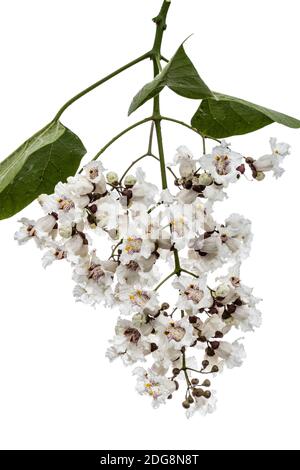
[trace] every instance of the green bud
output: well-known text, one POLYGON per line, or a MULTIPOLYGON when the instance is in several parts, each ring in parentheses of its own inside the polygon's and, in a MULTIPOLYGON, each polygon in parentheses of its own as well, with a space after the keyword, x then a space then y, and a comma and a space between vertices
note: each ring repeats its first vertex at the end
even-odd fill
POLYGON ((215 296, 218 298, 223 298, 227 296, 230 291, 230 287, 225 284, 221 284, 217 289, 215 292, 215 296))
POLYGON ((116 185, 118 183, 119 177, 118 179, 118 174, 115 172, 111 172, 113 171, 109 172, 108 172, 106 176, 107 181, 109 184, 116 185))
POLYGON ((127 175, 125 178, 124 183, 126 187, 132 187, 136 184, 137 180, 135 176, 131 175, 127 175))
POLYGON ((204 174, 199 175, 198 180, 198 184, 199 184, 203 186, 207 186, 211 185, 213 181, 212 177, 208 174, 206 173, 202 173, 204 174))
POLYGON ((264 172, 259 171, 259 173, 258 171, 255 179, 258 181, 262 181, 264 180, 266 175, 265 174, 264 172))

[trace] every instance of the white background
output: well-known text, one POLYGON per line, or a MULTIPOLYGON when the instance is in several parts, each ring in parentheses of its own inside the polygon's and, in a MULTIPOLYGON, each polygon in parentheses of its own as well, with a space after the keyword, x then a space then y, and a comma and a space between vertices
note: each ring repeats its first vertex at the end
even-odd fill
MULTIPOLYGON (((232 211, 240 212, 252 220, 255 237, 252 253, 243 270, 244 282, 255 287, 255 293, 263 298, 264 323, 260 330, 246 339, 248 357, 243 368, 225 372, 217 383, 219 402, 215 415, 186 420, 179 397, 157 411, 152 410, 147 398, 138 396, 134 390, 135 380, 119 361, 111 366, 104 357, 108 339, 112 336, 117 313, 99 308, 95 311, 74 302, 69 267, 62 263, 44 272, 40 263, 40 254, 31 244, 20 249, 13 240, 19 216, 1 222, 0 319, 0 448, 8 449, 299 449, 300 388, 299 371, 299 219, 300 132, 274 125, 254 134, 230 139, 236 151, 256 157, 268 152, 268 137, 275 136, 292 144, 292 155, 285 161, 286 174, 278 182, 270 176, 262 183, 240 182, 230 192, 232 199, 224 204, 221 213, 225 217, 232 211)), ((59 107, 71 96, 116 68, 151 48, 155 28, 150 19, 158 13, 162 0, 69 0, 11 0, 0 5, 1 76, 0 81, 1 159, 52 118, 59 107)), ((187 50, 204 79, 212 89, 245 98, 269 107, 300 117, 300 101, 298 57, 300 37, 299 26, 299 2, 295 0, 209 0, 172 0, 163 53, 170 57, 181 42, 191 33, 196 33, 188 42, 187 50)), ((62 118, 84 141, 90 157, 111 137, 132 122, 151 113, 147 104, 128 121, 126 114, 131 98, 152 75, 150 64, 143 63, 92 93, 69 109, 62 118)), ((148 131, 144 128, 123 139, 103 156, 106 167, 122 169, 145 150, 148 131)), ((167 157, 170 161, 178 144, 188 144, 196 154, 200 148, 198 137, 171 125, 164 126, 167 157)), ((163 92, 163 113, 188 120, 197 107, 197 102, 184 100, 171 92, 163 92)), ((39 212, 34 204, 21 214, 35 217, 39 212)), ((158 167, 152 166, 152 180, 158 177, 158 167)))

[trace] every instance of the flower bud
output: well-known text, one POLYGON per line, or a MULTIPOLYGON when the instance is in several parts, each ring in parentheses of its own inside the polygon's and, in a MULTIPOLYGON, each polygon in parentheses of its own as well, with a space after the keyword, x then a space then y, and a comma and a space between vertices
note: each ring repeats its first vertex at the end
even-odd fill
POLYGON ((202 383, 202 386, 206 387, 210 387, 211 385, 211 383, 208 379, 206 380, 202 383))
POLYGON ((140 327, 146 324, 147 322, 147 316, 143 313, 136 313, 132 318, 132 322, 135 327, 140 327))
POLYGON ((215 292, 215 297, 219 298, 223 298, 227 296, 230 291, 230 288, 225 284, 223 284, 219 286, 215 292))
POLYGON ((167 310, 171 307, 170 306, 169 304, 165 302, 165 303, 162 304, 161 307, 162 310, 167 310))
POLYGON ((194 388, 192 392, 193 396, 197 398, 199 398, 203 396, 205 392, 204 393, 203 389, 199 388, 194 388))
POLYGON ((186 409, 189 409, 190 407, 190 403, 186 400, 182 402, 182 406, 186 409))
POLYGON ((207 173, 202 173, 204 174, 199 175, 198 180, 198 184, 204 186, 208 186, 212 184, 213 180, 211 176, 207 173))
POLYGON ((206 337, 202 335, 202 336, 199 337, 199 341, 203 343, 207 342, 206 341, 206 337))
POLYGON ((187 180, 187 181, 183 183, 184 190, 185 189, 190 190, 192 188, 193 184, 191 180, 187 180))
POLYGON ((63 225, 65 226, 60 226, 59 231, 59 235, 63 238, 69 238, 73 235, 72 234, 73 229, 71 225, 63 225))
POLYGON ((91 204, 93 205, 89 206, 89 210, 92 214, 96 214, 96 213, 98 209, 97 205, 95 204, 91 204))
POLYGON ((207 356, 212 357, 216 356, 215 355, 215 353, 213 349, 214 348, 209 347, 207 347, 205 351, 207 355, 207 356))
POLYGON ((191 380, 192 385, 198 385, 199 381, 199 379, 197 378, 195 378, 191 380))
POLYGON ((115 172, 108 172, 106 176, 106 179, 109 184, 113 185, 117 185, 119 179, 117 173, 115 172))
POLYGON ((205 391, 203 395, 205 397, 203 398, 209 399, 211 396, 211 392, 207 390, 208 391, 205 391))
POLYGON ((132 187, 136 184, 137 180, 135 176, 131 175, 127 175, 125 178, 124 183, 126 187, 132 187))
POLYGON ((187 400, 190 404, 193 404, 194 402, 194 398, 193 400, 192 396, 189 396, 187 400))
POLYGON ((263 181, 265 178, 265 173, 264 173, 260 171, 258 171, 255 178, 257 181, 263 181))

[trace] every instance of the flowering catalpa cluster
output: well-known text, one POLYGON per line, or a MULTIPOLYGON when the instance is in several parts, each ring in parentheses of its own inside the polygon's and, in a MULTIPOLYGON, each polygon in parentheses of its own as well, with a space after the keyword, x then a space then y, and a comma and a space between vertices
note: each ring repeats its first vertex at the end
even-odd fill
POLYGON ((227 198, 226 187, 245 178, 260 182, 270 170, 277 178, 283 173, 281 162, 289 152, 289 146, 271 139, 269 153, 256 159, 246 157, 232 150, 224 139, 253 132, 274 123, 296 129, 300 129, 300 120, 243 99, 211 90, 196 70, 182 43, 170 59, 162 55, 162 44, 172 0, 163 0, 159 13, 153 20, 155 24, 155 38, 151 49, 88 87, 67 101, 50 122, 0 163, 0 220, 14 216, 37 198, 45 214, 37 221, 24 219, 15 239, 21 244, 33 238, 39 248, 44 250, 43 267, 64 259, 70 263, 75 284, 74 295, 76 300, 94 306, 118 307, 120 314, 107 354, 111 361, 121 359, 125 365, 134 365, 138 393, 151 397, 154 408, 179 393, 188 417, 198 410, 204 414, 214 411, 216 398, 209 379, 225 368, 241 366, 245 355, 241 335, 258 327, 262 317, 257 308, 259 300, 240 280, 240 262, 249 255, 252 236, 250 221, 237 213, 220 222, 214 219, 214 204, 227 198), (153 76, 132 99, 128 112, 129 116, 146 103, 153 103, 151 115, 131 125, 115 136, 99 150, 90 163, 79 171, 86 150, 81 139, 61 122, 62 115, 73 103, 126 70, 146 60, 153 62, 153 76), (150 123, 151 127, 147 153, 134 160, 121 176, 105 169, 98 159, 116 141, 135 128, 150 123), (185 146, 179 148, 172 162, 166 165, 162 124, 167 121, 196 133, 203 143, 203 156, 195 158, 185 146), (186 99, 198 101, 197 110, 188 122, 162 114, 160 96, 165 88, 186 99), (142 167, 132 171, 146 157, 159 162, 161 190, 147 179, 142 167), (208 155, 205 144, 211 141, 218 142, 208 155), (157 153, 153 153, 154 136, 157 144, 157 153), (169 174, 175 184, 171 189, 169 185, 169 174))
POLYGON ((241 335, 260 326, 261 314, 257 308, 258 299, 240 279, 240 262, 249 255, 252 237, 250 221, 238 214, 233 214, 224 221, 218 222, 214 219, 214 203, 227 197, 225 190, 229 184, 238 182, 248 173, 253 180, 262 180, 269 170, 277 177, 282 174, 281 162, 289 152, 289 145, 272 140, 270 153, 257 159, 246 158, 232 150, 227 142, 222 141, 209 153, 195 159, 187 147, 180 147, 169 167, 175 180, 174 188, 160 191, 157 186, 147 181, 142 169, 138 168, 134 174, 127 173, 121 178, 114 172, 106 172, 100 162, 94 161, 85 166, 82 173, 56 185, 54 195, 43 194, 38 199, 45 215, 36 221, 22 218, 22 225, 15 237, 21 245, 31 239, 44 251, 43 266, 47 267, 53 262, 65 260, 70 263, 75 284, 74 295, 76 300, 94 306, 118 307, 120 314, 107 353, 109 360, 122 360, 125 365, 134 365, 138 393, 150 396, 154 408, 179 394, 188 417, 199 411, 203 414, 214 412, 216 396, 207 377, 213 377, 225 368, 241 367, 245 354, 241 335), (172 291, 166 288, 171 283, 172 291))

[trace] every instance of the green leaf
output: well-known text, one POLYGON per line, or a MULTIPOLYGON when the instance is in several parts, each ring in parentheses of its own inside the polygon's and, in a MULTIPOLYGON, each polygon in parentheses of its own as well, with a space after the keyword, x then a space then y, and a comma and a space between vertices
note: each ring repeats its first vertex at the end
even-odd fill
POLYGON ((257 130, 270 124, 275 122, 293 128, 300 128, 300 121, 292 117, 238 98, 217 93, 214 93, 216 99, 204 99, 192 119, 192 126, 198 130, 204 135, 216 138, 222 138, 249 133, 257 130))
POLYGON ((12 216, 24 208, 42 193, 51 194, 56 184, 60 181, 64 181, 69 176, 75 174, 82 158, 85 155, 86 151, 81 141, 77 136, 58 121, 54 121, 41 130, 23 144, 0 164, 0 219, 4 219, 12 216))
POLYGON ((183 45, 181 45, 173 57, 163 70, 156 76, 154 80, 144 86, 134 98, 130 106, 129 115, 139 108, 139 107, 158 94, 167 86, 176 93, 184 97, 192 99, 200 99, 214 96, 213 94, 200 77, 197 71, 187 55, 184 49, 183 45))

